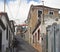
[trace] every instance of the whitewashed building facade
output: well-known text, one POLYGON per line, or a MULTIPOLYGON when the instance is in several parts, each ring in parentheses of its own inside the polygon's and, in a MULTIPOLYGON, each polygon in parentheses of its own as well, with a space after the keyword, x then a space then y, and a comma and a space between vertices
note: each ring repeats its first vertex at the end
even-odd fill
POLYGON ((11 39, 12 38, 13 40, 13 36, 14 32, 13 34, 11 27, 7 13, 5 13, 1 12, 0 15, 0 41, 1 39, 0 44, 0 51, 3 52, 9 51, 9 49, 11 45, 10 41, 11 42, 10 38, 11 39))
POLYGON ((47 31, 48 39, 48 52, 60 52, 60 24, 54 23, 53 24, 47 27, 47 31))

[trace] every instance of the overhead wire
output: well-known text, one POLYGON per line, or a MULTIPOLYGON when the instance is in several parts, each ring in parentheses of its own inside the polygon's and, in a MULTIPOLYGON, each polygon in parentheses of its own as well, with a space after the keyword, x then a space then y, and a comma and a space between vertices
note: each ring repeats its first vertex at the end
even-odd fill
POLYGON ((18 16, 20 5, 20 0, 18 6, 19 7, 17 11, 16 17, 14 18, 11 11, 9 5, 8 7, 8 3, 7 6, 9 10, 10 14, 15 21, 17 19, 14 19, 18 16))
POLYGON ((19 1, 18 5, 19 7, 17 12, 16 17, 18 16, 20 7, 20 2, 22 1, 19 1))
POLYGON ((14 19, 11 11, 8 5, 7 6, 9 10, 9 12, 13 19, 14 19))

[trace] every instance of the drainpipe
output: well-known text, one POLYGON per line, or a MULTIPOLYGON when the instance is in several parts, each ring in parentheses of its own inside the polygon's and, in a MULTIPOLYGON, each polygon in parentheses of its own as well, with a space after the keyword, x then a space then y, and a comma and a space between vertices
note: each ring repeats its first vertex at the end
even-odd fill
POLYGON ((44 1, 42 1, 43 7, 43 25, 44 23, 44 1))
POLYGON ((55 33, 55 25, 54 27, 54 52, 56 52, 56 43, 55 40, 56 42, 55 33))

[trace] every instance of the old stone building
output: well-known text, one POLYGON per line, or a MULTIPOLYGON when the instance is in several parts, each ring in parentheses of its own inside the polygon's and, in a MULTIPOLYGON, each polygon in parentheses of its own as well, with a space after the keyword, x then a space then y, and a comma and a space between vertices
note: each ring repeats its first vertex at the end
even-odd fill
POLYGON ((32 44, 33 46, 34 42, 36 43, 37 42, 41 47, 42 45, 42 49, 43 51, 41 52, 46 52, 46 48, 45 50, 46 46, 46 27, 50 24, 52 24, 58 20, 55 20, 59 18, 59 11, 60 9, 56 8, 48 7, 49 6, 37 5, 31 5, 28 16, 27 20, 28 22, 27 21, 28 27, 28 34, 29 32, 28 36, 29 35, 28 39, 30 44, 32 44), (38 41, 38 39, 39 39, 39 40, 38 41), (41 42, 41 43, 40 44, 40 42, 41 42))

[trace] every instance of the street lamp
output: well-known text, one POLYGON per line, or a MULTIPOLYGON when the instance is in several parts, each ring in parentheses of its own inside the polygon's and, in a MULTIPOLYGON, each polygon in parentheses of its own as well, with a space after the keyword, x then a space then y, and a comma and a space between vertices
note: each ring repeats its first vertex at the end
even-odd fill
POLYGON ((42 1, 43 7, 43 25, 44 23, 44 1, 42 1))
POLYGON ((4 11, 5 13, 6 4, 6 0, 4 0, 4 11))

